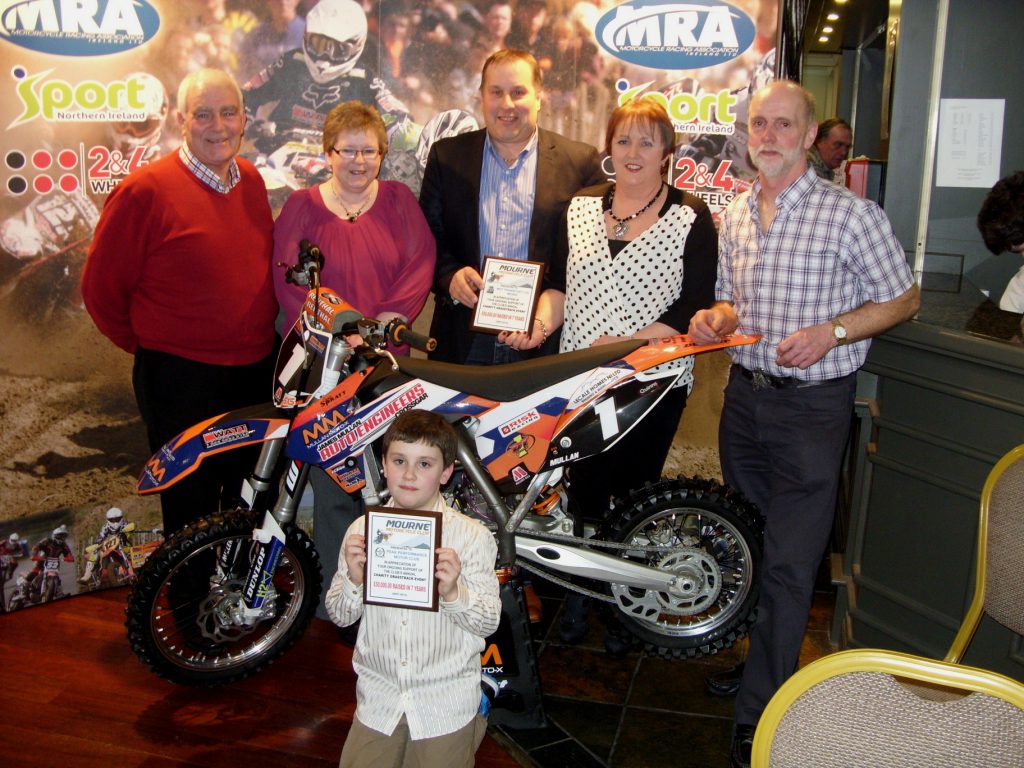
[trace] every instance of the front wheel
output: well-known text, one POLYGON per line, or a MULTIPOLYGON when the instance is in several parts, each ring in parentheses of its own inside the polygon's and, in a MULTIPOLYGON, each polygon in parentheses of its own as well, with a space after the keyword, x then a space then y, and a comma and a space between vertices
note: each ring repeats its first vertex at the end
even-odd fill
POLYGON ((248 510, 239 509, 202 518, 169 537, 138 570, 126 607, 126 625, 132 649, 155 673, 177 683, 193 685, 215 685, 239 680, 265 667, 291 647, 309 625, 320 596, 321 574, 319 558, 308 536, 294 524, 287 527, 285 546, 273 578, 267 588, 266 611, 257 619, 245 619, 242 594, 251 559, 258 552, 252 536, 256 517, 248 510), (226 568, 221 561, 231 560, 226 568))
POLYGON ((657 591, 616 584, 608 585, 615 602, 622 625, 647 650, 671 657, 696 657, 714 654, 732 645, 752 628, 759 591, 757 579, 762 559, 763 522, 755 507, 738 494, 713 481, 680 477, 633 491, 628 499, 610 512, 604 538, 636 546, 637 550, 623 549, 622 556, 641 564, 672 572, 676 577, 672 591, 657 591), (661 547, 661 551, 644 551, 640 547, 661 547))
POLYGON ((55 579, 51 577, 46 579, 43 590, 41 602, 44 603, 54 601, 58 595, 58 591, 55 579))

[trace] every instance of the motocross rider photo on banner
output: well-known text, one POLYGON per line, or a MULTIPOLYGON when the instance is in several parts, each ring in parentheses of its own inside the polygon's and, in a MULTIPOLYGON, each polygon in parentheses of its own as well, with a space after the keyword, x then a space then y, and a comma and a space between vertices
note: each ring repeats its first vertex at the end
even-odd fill
MULTIPOLYGON (((663 0, 550 0, 546 3, 426 0, 100 0, 94 3, 65 3, 58 0, 7 0, 0 9, 0 125, 2 129, 0 220, 0 396, 4 426, 0 440, 0 610, 9 611, 100 588, 132 584, 136 571, 163 539, 159 497, 139 494, 136 485, 151 455, 132 389, 133 358, 102 336, 85 311, 80 286, 85 259, 106 198, 130 173, 178 150, 183 141, 176 114, 178 87, 187 75, 205 67, 231 72, 243 90, 245 125, 240 154, 257 168, 275 216, 291 193, 318 185, 332 177, 322 142, 323 122, 333 107, 353 99, 372 105, 382 117, 388 138, 379 178, 403 183, 418 195, 429 149, 436 140, 483 128, 479 89, 482 62, 502 47, 528 50, 540 64, 543 82, 538 124, 570 138, 602 148, 607 116, 616 105, 634 98, 653 98, 665 106, 681 139, 668 171, 667 183, 702 197, 715 216, 756 177, 746 152, 746 115, 750 94, 774 77, 779 0, 695 0, 682 6, 663 0)), ((509 450, 504 460, 524 477, 531 462, 509 450)), ((302 501, 300 516, 308 529, 311 502, 302 501)), ((337 466, 331 477, 344 477, 352 470, 337 466)))

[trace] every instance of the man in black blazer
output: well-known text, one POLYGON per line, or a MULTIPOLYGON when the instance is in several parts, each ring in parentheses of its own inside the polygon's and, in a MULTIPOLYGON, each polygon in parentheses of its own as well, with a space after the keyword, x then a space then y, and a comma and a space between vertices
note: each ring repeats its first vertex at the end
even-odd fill
MULTIPOLYGON (((430 332, 439 343, 431 358, 450 362, 480 364, 511 362, 520 359, 520 353, 500 343, 501 337, 471 331, 472 314, 482 283, 480 272, 485 254, 543 262, 551 271, 561 219, 573 193, 602 179, 599 154, 593 147, 536 127, 541 98, 541 74, 536 60, 527 52, 504 49, 490 56, 483 66, 481 92, 485 128, 436 142, 429 153, 419 200, 438 245, 434 280, 435 306, 430 332)), ((548 339, 548 328, 555 326, 542 297, 531 333, 547 342, 541 352, 557 350, 557 339, 548 339)), ((564 265, 555 270, 564 273, 564 265)))

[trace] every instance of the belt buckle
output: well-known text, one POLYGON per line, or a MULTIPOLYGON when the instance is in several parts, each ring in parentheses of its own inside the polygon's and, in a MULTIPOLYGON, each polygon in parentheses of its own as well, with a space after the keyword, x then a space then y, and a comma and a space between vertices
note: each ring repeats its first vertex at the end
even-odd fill
POLYGON ((758 391, 775 388, 769 376, 759 369, 751 372, 752 374, 752 378, 753 390, 758 391))

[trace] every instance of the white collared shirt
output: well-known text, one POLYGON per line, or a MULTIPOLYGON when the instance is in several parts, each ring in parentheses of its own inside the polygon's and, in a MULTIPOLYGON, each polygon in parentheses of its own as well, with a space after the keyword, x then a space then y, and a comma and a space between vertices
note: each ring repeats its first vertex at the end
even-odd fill
MULTIPOLYGON (((438 612, 363 604, 363 588, 350 581, 342 544, 338 569, 325 599, 327 611, 336 625, 347 626, 362 618, 353 655, 353 666, 358 676, 356 716, 362 724, 380 733, 391 734, 404 714, 413 740, 431 738, 454 732, 469 723, 479 710, 481 670, 480 655, 484 648, 484 638, 496 631, 502 611, 495 568, 497 549, 493 536, 484 526, 448 507, 440 496, 434 511, 442 512, 442 545, 457 551, 461 564, 458 598, 450 603, 440 598, 438 612)), ((365 516, 361 516, 353 522, 345 535, 365 533, 365 516)))

